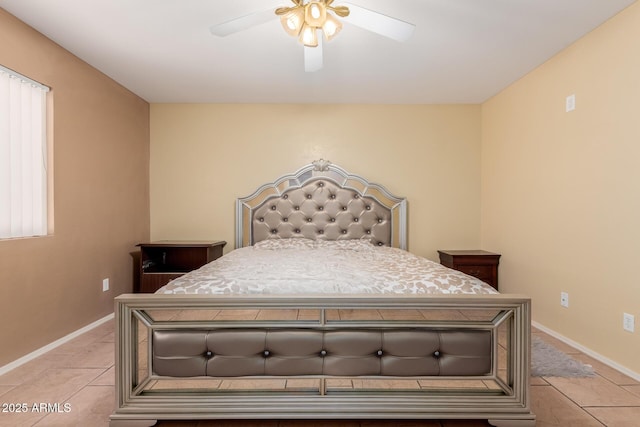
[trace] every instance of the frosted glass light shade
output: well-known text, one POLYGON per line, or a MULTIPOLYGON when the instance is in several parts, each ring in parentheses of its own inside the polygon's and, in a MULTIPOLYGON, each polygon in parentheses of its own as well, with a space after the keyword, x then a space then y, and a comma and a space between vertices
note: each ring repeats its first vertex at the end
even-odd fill
POLYGON ((300 35, 300 42, 304 45, 308 47, 314 47, 318 46, 317 32, 317 28, 309 25, 305 23, 302 28, 300 35))
POLYGON ((296 8, 298 9, 293 9, 287 13, 281 16, 281 23, 284 29, 289 35, 293 36, 297 36, 299 35, 304 24, 305 16, 304 9, 300 8, 296 8))
POLYGON ((328 13, 327 13, 325 22, 322 26, 322 28, 325 38, 329 41, 333 39, 341 30, 342 26, 341 22, 328 13))

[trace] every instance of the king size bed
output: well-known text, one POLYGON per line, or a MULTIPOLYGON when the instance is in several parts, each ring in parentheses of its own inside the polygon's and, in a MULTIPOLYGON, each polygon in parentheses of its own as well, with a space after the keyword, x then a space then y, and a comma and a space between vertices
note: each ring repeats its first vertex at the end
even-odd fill
POLYGON ((530 409, 529 380, 530 350, 530 299, 524 296, 500 294, 483 282, 407 252, 406 200, 390 194, 387 190, 326 161, 318 161, 260 187, 250 196, 238 199, 236 211, 236 250, 167 284, 155 294, 122 295, 116 298, 116 408, 110 419, 111 426, 152 426, 157 420, 220 419, 486 419, 494 426, 535 426, 535 418, 530 409))

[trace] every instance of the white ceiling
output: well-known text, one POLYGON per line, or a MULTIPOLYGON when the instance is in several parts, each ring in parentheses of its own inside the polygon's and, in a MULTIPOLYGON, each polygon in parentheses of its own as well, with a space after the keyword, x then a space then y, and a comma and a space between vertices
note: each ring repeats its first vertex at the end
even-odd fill
POLYGON ((302 46, 284 32, 277 19, 221 39, 210 34, 209 26, 257 11, 293 4, 288 0, 0 0, 0 6, 149 102, 222 103, 481 103, 635 1, 631 0, 349 0, 355 4, 415 24, 417 29, 409 42, 399 43, 348 24, 334 40, 324 44, 324 69, 314 73, 304 73, 302 46))

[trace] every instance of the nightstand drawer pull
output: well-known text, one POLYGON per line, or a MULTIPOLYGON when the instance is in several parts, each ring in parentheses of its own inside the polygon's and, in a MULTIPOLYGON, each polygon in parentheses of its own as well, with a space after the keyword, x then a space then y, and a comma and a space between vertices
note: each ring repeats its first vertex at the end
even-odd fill
POLYGON ((461 265, 457 267, 461 271, 469 275, 479 278, 488 278, 492 276, 493 266, 475 266, 461 265))

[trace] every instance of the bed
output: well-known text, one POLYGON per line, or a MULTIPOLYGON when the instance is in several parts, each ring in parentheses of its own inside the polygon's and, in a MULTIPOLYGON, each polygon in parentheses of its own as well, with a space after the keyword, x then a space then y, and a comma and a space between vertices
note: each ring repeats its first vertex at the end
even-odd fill
POLYGON ((530 355, 530 299, 524 296, 500 294, 478 280, 407 252, 407 201, 327 161, 320 160, 259 187, 253 194, 236 200, 236 249, 214 262, 169 283, 154 294, 124 294, 115 299, 116 333, 116 408, 110 418, 110 426, 152 426, 159 420, 230 419, 486 419, 494 426, 535 426, 535 417, 530 408, 529 379, 530 355))

